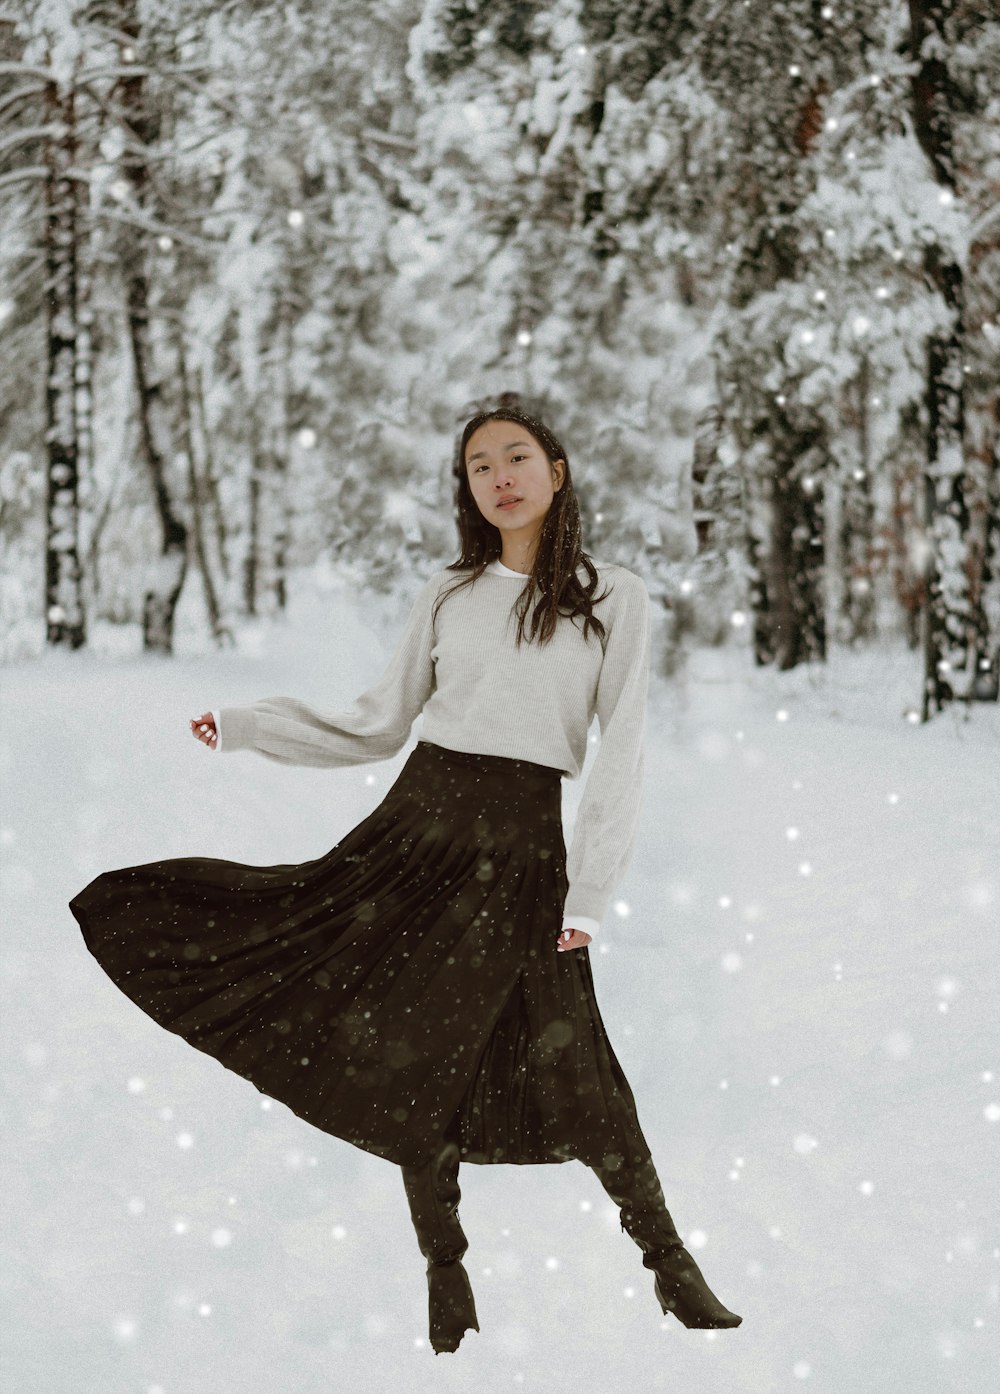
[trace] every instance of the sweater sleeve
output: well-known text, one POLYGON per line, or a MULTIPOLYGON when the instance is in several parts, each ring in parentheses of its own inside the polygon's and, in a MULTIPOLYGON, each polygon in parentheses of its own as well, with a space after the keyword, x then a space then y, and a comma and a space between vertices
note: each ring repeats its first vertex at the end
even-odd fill
POLYGON ((572 841, 567 856, 568 891, 564 906, 564 923, 569 925, 576 914, 600 921, 632 855, 642 793, 646 715, 650 669, 651 635, 649 596, 643 580, 632 572, 623 572, 613 583, 626 591, 610 630, 598 683, 596 707, 602 738, 578 808, 572 841))
POLYGON ((225 736, 217 748, 224 753, 250 749, 269 759, 291 765, 339 767, 383 760, 393 757, 407 741, 413 722, 433 691, 434 675, 431 654, 433 643, 432 607, 439 591, 440 572, 428 580, 418 593, 394 656, 380 680, 342 713, 321 712, 297 699, 283 696, 266 697, 248 706, 220 707, 219 716, 225 736))

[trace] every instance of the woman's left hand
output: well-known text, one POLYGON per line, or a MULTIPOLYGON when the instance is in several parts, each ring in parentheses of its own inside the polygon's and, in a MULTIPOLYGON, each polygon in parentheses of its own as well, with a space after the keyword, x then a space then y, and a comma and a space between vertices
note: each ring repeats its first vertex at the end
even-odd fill
POLYGON ((581 948, 590 943, 592 936, 581 930, 567 928, 560 934, 557 947, 557 952, 562 952, 567 949, 581 948))

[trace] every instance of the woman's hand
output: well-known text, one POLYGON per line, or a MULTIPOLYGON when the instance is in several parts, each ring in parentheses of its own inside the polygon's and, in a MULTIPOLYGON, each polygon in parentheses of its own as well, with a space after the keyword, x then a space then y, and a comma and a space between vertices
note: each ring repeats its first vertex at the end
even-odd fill
POLYGON ((193 735, 209 747, 214 748, 217 742, 217 733, 212 715, 210 711, 198 718, 189 720, 193 735))
POLYGON ((567 949, 582 948, 591 942, 591 936, 584 931, 568 928, 561 932, 556 952, 562 952, 567 949))

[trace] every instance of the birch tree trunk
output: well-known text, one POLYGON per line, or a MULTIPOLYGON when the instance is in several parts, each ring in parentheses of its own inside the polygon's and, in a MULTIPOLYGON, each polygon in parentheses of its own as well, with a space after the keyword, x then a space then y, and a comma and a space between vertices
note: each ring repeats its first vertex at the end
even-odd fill
POLYGON ((46 251, 48 322, 48 360, 46 393, 47 488, 46 492, 45 611, 47 644, 77 649, 86 642, 86 626, 78 540, 80 459, 76 387, 79 333, 77 267, 79 222, 75 164, 76 152, 75 94, 71 83, 65 90, 54 80, 47 84, 48 123, 52 133, 46 144, 46 251))

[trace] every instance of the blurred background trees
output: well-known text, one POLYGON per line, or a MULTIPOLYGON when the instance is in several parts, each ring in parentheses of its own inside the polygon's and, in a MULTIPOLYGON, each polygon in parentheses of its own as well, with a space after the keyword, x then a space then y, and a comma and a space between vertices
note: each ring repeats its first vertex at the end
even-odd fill
POLYGON ((900 637, 915 650, 924 720, 955 698, 996 695, 1000 641, 1000 83, 1000 20, 970 0, 825 5, 806 0, 638 4, 595 0, 379 0, 361 9, 338 0, 208 4, 201 0, 34 1, 0 23, 0 522, 3 538, 1 653, 86 645, 91 618, 140 625, 145 647, 169 654, 181 589, 199 583, 213 635, 224 644, 240 616, 280 613, 296 569, 328 556, 379 590, 454 558, 451 459, 457 433, 470 412, 507 394, 540 412, 566 444, 584 505, 587 551, 640 571, 667 618, 674 662, 688 643, 744 642, 756 664, 823 662, 830 644, 869 645, 900 637))

